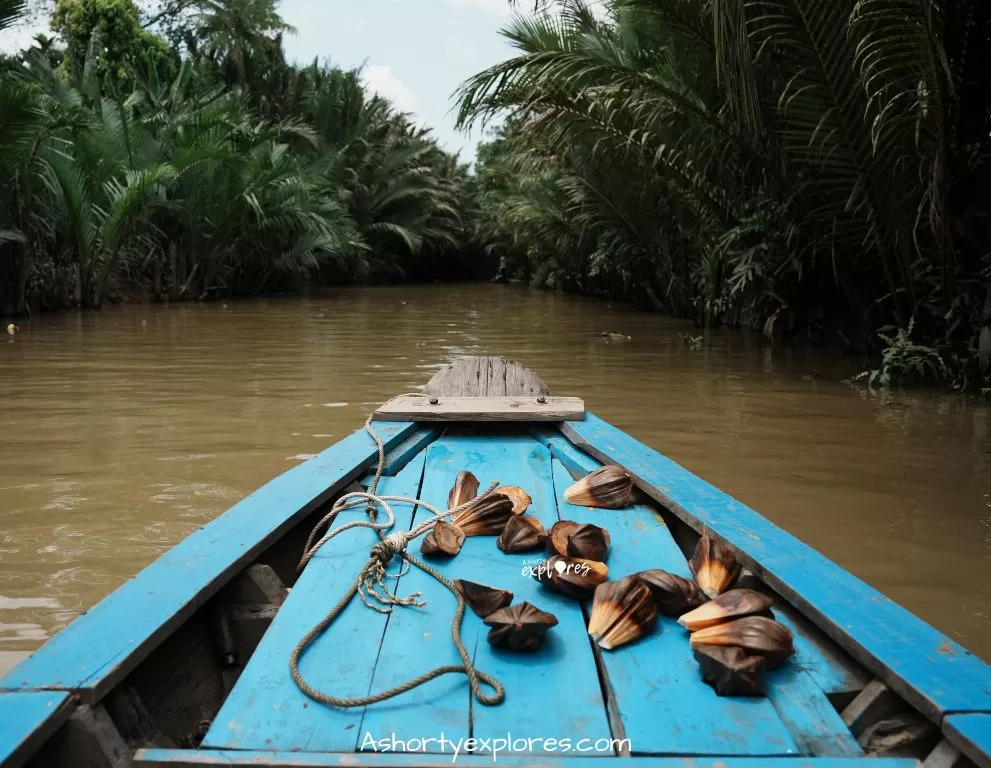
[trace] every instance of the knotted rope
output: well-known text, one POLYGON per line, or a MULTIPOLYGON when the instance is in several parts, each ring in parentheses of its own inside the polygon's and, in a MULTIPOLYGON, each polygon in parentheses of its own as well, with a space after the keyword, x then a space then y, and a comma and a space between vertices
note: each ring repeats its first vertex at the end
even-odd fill
POLYGON ((368 561, 363 565, 351 587, 325 617, 302 638, 291 653, 289 663, 291 676, 298 688, 309 698, 327 705, 342 708, 353 708, 387 700, 446 674, 465 674, 472 693, 479 703, 490 706, 500 704, 505 698, 504 687, 497 679, 477 669, 461 638, 460 629, 465 610, 464 598, 453 582, 435 569, 407 552, 408 543, 429 530, 439 521, 461 511, 492 492, 499 485, 495 482, 479 497, 446 511, 440 510, 422 500, 406 496, 378 496, 376 491, 385 467, 385 444, 372 426, 372 415, 365 421, 365 429, 377 446, 378 458, 374 480, 368 491, 353 492, 340 497, 329 512, 312 530, 297 570, 298 575, 322 546, 345 530, 360 527, 372 528, 381 541, 371 548, 368 561), (366 606, 381 613, 390 613, 393 607, 421 607, 426 604, 419 591, 402 598, 388 591, 383 582, 386 577, 398 578, 407 571, 402 570, 397 574, 388 574, 386 569, 396 555, 401 559, 405 568, 416 567, 447 588, 456 598, 457 606, 451 627, 452 640, 463 664, 440 666, 387 690, 364 697, 343 698, 318 690, 306 682, 299 670, 300 659, 313 642, 329 628, 357 594, 366 606), (383 534, 396 523, 390 502, 406 503, 427 509, 433 515, 411 530, 383 534), (366 506, 367 521, 352 521, 332 530, 328 530, 339 513, 362 505, 366 506), (377 522, 377 507, 383 508, 387 518, 384 522, 377 522), (483 683, 495 691, 490 696, 482 690, 483 683))

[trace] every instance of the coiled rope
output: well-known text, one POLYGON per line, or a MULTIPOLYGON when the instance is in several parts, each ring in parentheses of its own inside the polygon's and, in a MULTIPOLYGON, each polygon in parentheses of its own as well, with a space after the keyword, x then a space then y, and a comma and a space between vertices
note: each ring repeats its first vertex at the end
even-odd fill
MULTIPOLYGON (((435 569, 407 552, 408 543, 431 529, 437 522, 461 511, 494 491, 499 483, 494 483, 480 496, 453 509, 442 511, 420 499, 404 496, 377 496, 377 488, 385 467, 385 448, 382 439, 373 428, 371 414, 363 426, 377 446, 378 458, 374 480, 368 491, 353 492, 340 497, 329 512, 312 530, 297 570, 299 575, 319 549, 342 532, 357 527, 373 528, 380 541, 371 548, 368 561, 363 565, 351 587, 326 616, 301 639, 290 655, 289 666, 293 681, 306 696, 320 703, 344 709, 362 706, 390 699, 438 677, 449 674, 463 674, 467 677, 472 694, 479 703, 489 706, 500 704, 505 698, 505 689, 497 679, 477 669, 462 640, 460 629, 465 610, 464 598, 453 582, 435 569), (387 690, 363 697, 349 698, 338 697, 317 689, 306 682, 299 669, 300 660, 306 651, 334 622, 357 594, 366 606, 381 613, 390 613, 393 607, 421 607, 427 604, 419 591, 402 598, 389 592, 383 581, 386 577, 399 578, 411 566, 418 568, 448 589, 456 598, 457 606, 451 627, 452 640, 463 664, 440 666, 387 690), (411 530, 383 534, 395 524, 395 515, 389 502, 420 506, 431 512, 432 516, 411 530), (362 505, 366 506, 367 521, 352 521, 330 531, 330 527, 341 512, 362 505), (387 574, 387 568, 395 555, 401 559, 405 569, 396 574, 387 574), (381 522, 376 521, 379 506, 388 518, 381 522), (482 691, 482 683, 495 691, 490 695, 482 691)), ((403 396, 425 396, 422 392, 403 396)))

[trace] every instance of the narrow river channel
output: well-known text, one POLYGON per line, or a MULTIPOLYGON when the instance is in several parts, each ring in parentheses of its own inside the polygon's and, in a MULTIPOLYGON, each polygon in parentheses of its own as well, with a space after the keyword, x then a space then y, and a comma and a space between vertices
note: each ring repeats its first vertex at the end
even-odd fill
POLYGON ((0 668, 29 651, 175 543, 266 481, 361 426, 368 411, 388 397, 423 384, 434 370, 459 354, 499 354, 522 361, 542 376, 555 394, 583 395, 589 408, 729 492, 991 661, 991 405, 976 399, 919 392, 870 393, 841 382, 855 372, 855 361, 807 349, 770 348, 753 335, 732 332, 713 335, 696 351, 681 340, 691 325, 588 299, 558 296, 517 286, 469 285, 338 290, 310 298, 191 305, 109 308, 100 312, 36 317, 0 345, 0 668), (602 337, 603 330, 631 337, 621 342, 602 337))

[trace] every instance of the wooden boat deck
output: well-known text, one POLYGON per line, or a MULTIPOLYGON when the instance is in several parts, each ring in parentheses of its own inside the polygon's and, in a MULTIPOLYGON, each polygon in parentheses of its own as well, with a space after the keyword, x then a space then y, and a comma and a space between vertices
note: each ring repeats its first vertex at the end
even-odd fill
MULTIPOLYGON (((388 447, 380 494, 411 495, 443 507, 457 471, 470 469, 484 486, 493 481, 523 486, 534 498, 529 512, 549 527, 558 519, 597 523, 611 531, 610 579, 652 567, 688 576, 686 555, 703 529, 732 545, 759 587, 778 593, 775 616, 795 633, 796 657, 769 675, 766 699, 720 698, 701 681, 686 635, 673 619, 660 618, 658 632, 611 653, 591 646, 585 631, 588 607, 542 588, 522 571, 542 556, 501 554, 492 537, 468 538, 459 556, 439 566, 445 574, 504 588, 559 617, 545 647, 534 655, 497 654, 484 639, 488 629, 469 611, 461 627, 478 667, 504 682, 508 699, 494 708, 472 701, 463 676, 442 677, 393 700, 350 710, 328 708, 305 697, 291 680, 287 663, 293 647, 345 592, 376 540, 369 529, 356 529, 327 544, 310 562, 271 621, 230 690, 214 693, 216 715, 195 748, 174 735, 189 732, 195 707, 183 712, 168 736, 151 729, 137 689, 150 696, 174 683, 205 641, 199 626, 223 603, 249 564, 296 557, 316 513, 374 465, 377 450, 362 429, 265 486, 170 551, 0 679, 0 767, 54 765, 39 744, 49 740, 63 751, 78 731, 96 739, 102 755, 125 754, 133 765, 178 768, 205 766, 436 766, 452 764, 451 748, 421 743, 421 754, 383 753, 366 740, 478 739, 478 754, 457 756, 460 764, 492 763, 492 739, 534 740, 504 748, 497 761, 506 766, 575 766, 615 756, 631 768, 852 768, 864 765, 864 728, 887 712, 913 708, 940 742, 923 768, 991 767, 991 668, 931 627, 742 504, 590 413, 585 418, 559 423, 447 427, 405 422, 376 424, 388 447), (649 500, 620 512, 571 506, 562 496, 566 486, 601 462, 620 464, 632 472, 649 500), (614 739, 607 752, 566 750, 538 739, 614 739)), ((380 615, 355 600, 303 658, 301 671, 318 688, 346 698, 381 691, 439 664, 459 664, 449 633, 455 599, 415 568, 390 583, 399 596, 421 590, 429 604, 380 615)), ((397 524, 409 529, 427 514, 397 503, 397 524)), ((912 768, 918 761, 897 756, 870 759, 877 768, 912 768)), ((489 384, 509 378, 504 370, 489 374, 489 384)))

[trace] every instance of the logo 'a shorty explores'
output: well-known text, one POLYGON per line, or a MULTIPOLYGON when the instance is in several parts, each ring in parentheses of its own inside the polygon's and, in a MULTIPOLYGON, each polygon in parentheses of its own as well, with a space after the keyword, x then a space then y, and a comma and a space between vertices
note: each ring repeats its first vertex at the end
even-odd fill
MULTIPOLYGON (((550 573, 547 560, 540 559, 525 562, 522 567, 521 574, 525 577, 538 579, 539 580, 550 573)), ((562 575, 569 572, 584 576, 590 572, 590 568, 585 564, 577 562, 566 562, 559 559, 554 561, 553 568, 558 574, 562 575)))

